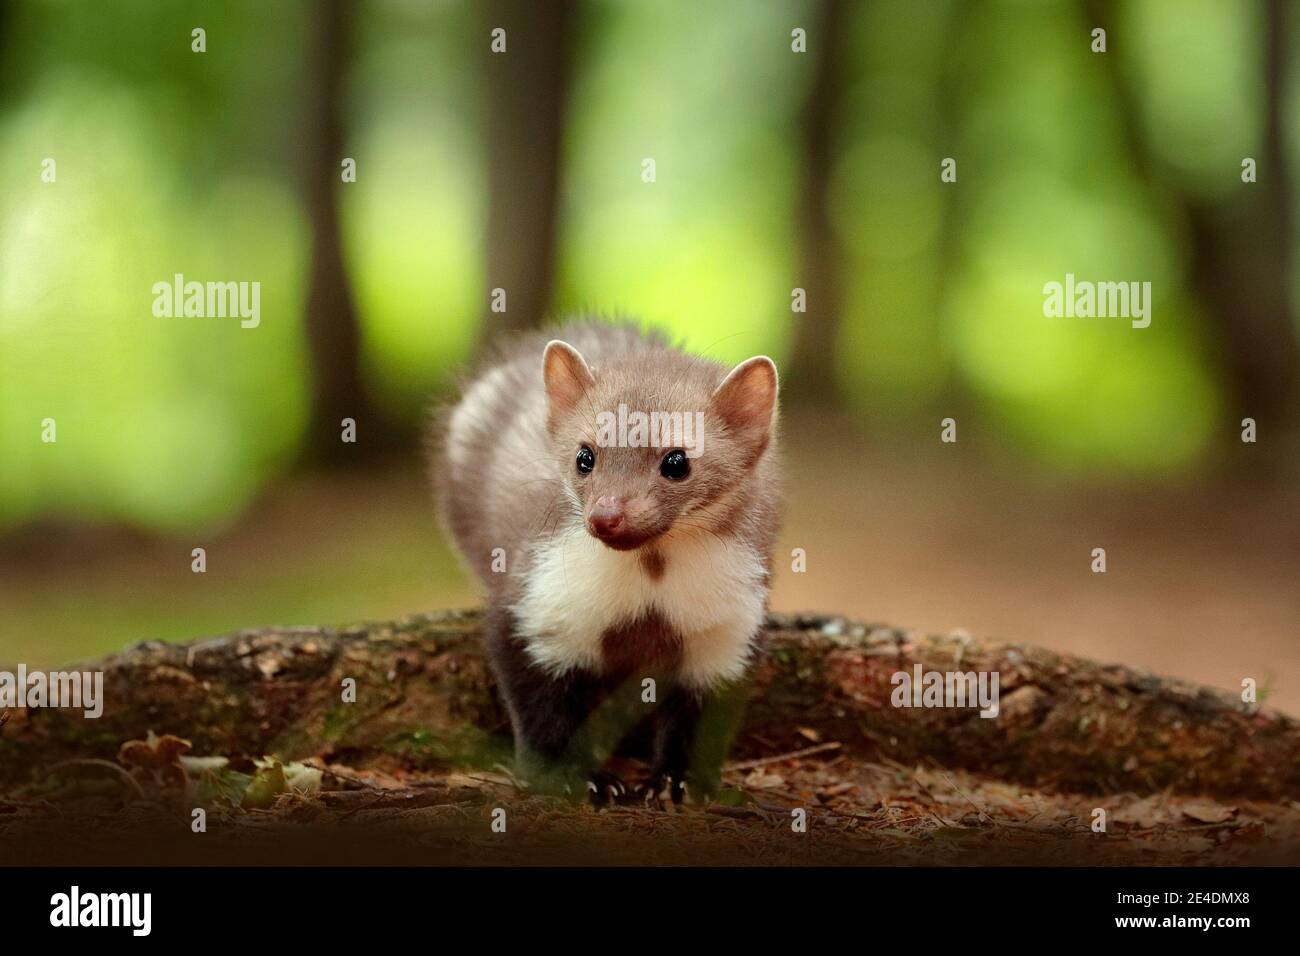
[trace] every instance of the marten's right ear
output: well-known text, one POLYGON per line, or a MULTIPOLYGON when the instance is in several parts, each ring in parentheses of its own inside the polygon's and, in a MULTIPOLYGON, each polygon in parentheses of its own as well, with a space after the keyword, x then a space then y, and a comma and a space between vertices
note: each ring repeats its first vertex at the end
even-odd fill
POLYGON ((546 346, 543 359, 543 378, 548 406, 548 428, 553 431, 559 422, 572 413, 595 383, 591 370, 580 353, 569 344, 560 340, 551 340, 546 346))

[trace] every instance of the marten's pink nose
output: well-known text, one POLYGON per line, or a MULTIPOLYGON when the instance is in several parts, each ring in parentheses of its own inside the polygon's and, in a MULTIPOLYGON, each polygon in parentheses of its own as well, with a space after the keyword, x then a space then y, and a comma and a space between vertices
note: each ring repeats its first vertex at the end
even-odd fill
POLYGON ((615 537, 624 523, 624 513, 622 504, 612 497, 606 496, 598 499, 588 517, 587 522, 592 534, 602 539, 615 537))

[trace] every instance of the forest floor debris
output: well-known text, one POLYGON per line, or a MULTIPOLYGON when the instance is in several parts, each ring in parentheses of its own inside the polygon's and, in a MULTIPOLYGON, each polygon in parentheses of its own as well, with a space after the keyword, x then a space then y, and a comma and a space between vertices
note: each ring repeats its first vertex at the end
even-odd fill
MULTIPOLYGON (((95 762, 51 768, 41 780, 0 793, 0 839, 6 864, 159 863, 521 865, 537 864, 892 865, 1044 864, 1077 865, 1237 865, 1294 863, 1300 859, 1300 802, 1227 801, 1162 793, 1087 795, 1027 787, 957 770, 872 761, 840 751, 833 742, 727 765, 722 793, 709 806, 648 806, 638 797, 599 809, 529 794, 502 768, 411 772, 398 767, 361 769, 317 759, 284 765, 269 757, 248 761, 189 756, 175 737, 128 742, 113 772, 95 762), (194 806, 206 805, 206 832, 194 832, 194 806), (1105 832, 1094 829, 1104 810, 1105 832), (183 786, 172 767, 186 770, 183 786)), ((629 759, 615 767, 629 783, 645 776, 645 766, 629 759)))

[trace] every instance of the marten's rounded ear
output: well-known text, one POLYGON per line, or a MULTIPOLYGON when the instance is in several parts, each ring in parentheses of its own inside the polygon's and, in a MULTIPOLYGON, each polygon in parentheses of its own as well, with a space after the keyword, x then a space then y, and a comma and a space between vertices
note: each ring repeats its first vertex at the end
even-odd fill
POLYGON ((594 376, 582 355, 569 344, 560 340, 551 340, 545 348, 542 371, 548 406, 548 428, 553 430, 561 419, 571 414, 594 384, 594 376))
POLYGON ((777 371, 774 362, 766 356, 755 356, 734 367, 711 396, 710 405, 731 431, 752 447, 755 455, 766 446, 774 418, 778 387, 777 371))

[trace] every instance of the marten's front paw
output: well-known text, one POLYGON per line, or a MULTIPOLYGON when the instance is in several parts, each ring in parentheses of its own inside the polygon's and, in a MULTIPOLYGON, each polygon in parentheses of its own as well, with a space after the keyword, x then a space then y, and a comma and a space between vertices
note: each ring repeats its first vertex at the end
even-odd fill
POLYGON ((527 787, 532 793, 564 798, 574 802, 590 802, 593 806, 600 807, 619 802, 627 796, 629 790, 618 775, 602 769, 585 771, 575 767, 552 767, 541 770, 536 769, 525 779, 527 787))
POLYGON ((638 787, 637 793, 647 806, 662 807, 665 796, 675 805, 681 804, 686 794, 686 781, 681 777, 663 773, 656 773, 638 787))
POLYGON ((586 790, 592 805, 598 807, 620 802, 628 795, 628 788, 617 774, 604 770, 598 770, 588 773, 586 783, 586 790))
POLYGON ((675 805, 681 805, 688 796, 693 804, 701 805, 706 804, 719 791, 719 782, 716 776, 708 777, 692 774, 659 772, 654 774, 638 788, 638 794, 647 806, 662 806, 665 796, 675 805))

